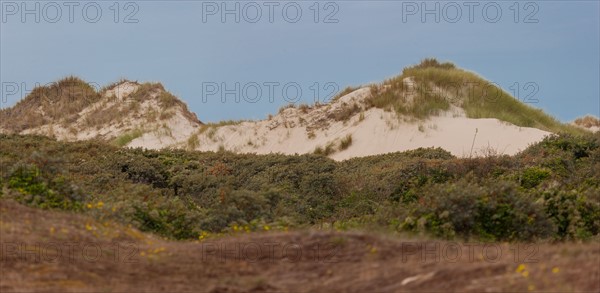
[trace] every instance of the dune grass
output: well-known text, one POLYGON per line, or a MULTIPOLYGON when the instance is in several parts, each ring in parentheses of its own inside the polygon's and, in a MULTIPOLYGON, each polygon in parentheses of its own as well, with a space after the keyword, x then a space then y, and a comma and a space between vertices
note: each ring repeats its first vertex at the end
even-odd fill
POLYGON ((436 115, 441 111, 448 110, 451 105, 455 105, 464 109, 468 118, 495 118, 522 127, 533 127, 552 132, 564 132, 574 134, 581 134, 585 131, 563 123, 539 109, 535 108, 520 101, 493 83, 486 80, 472 72, 460 69, 450 63, 440 63, 434 59, 426 59, 420 64, 404 69, 401 75, 385 81, 382 85, 373 86, 371 104, 379 108, 393 108, 397 113, 421 119, 436 115), (415 82, 415 88, 410 90, 403 80, 408 77, 412 78, 415 82), (409 99, 409 93, 413 93, 413 100, 409 99))
POLYGON ((119 136, 112 141, 112 144, 121 147, 125 146, 135 139, 140 137, 142 136, 144 132, 140 129, 135 129, 133 130, 125 133, 119 136))
POLYGON ((352 145, 353 139, 352 141, 352 136, 353 135, 349 134, 343 138, 340 142, 339 149, 340 151, 345 150, 352 145))
POLYGON ((26 129, 38 127, 50 123, 60 122, 63 126, 68 127, 79 118, 79 113, 86 107, 100 99, 100 96, 94 87, 82 80, 73 76, 69 76, 58 81, 42 86, 38 86, 33 89, 30 94, 20 101, 13 107, 0 110, 0 127, 8 130, 17 133, 26 129), (42 108, 43 112, 38 110, 42 108))

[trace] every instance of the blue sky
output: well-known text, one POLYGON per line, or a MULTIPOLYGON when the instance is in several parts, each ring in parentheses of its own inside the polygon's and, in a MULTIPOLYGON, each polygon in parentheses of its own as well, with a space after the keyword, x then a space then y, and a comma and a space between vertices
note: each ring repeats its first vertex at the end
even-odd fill
POLYGON ((302 91, 299 102, 313 103, 316 93, 321 102, 336 89, 378 81, 399 74, 403 68, 427 57, 434 57, 476 72, 512 93, 519 87, 519 96, 563 121, 568 121, 588 113, 600 116, 600 22, 598 1, 543 1, 531 2, 497 1, 492 5, 488 2, 382 1, 323 1, 270 2, 228 1, 222 6, 223 1, 134 1, 129 2, 97 1, 93 4, 37 1, 2 1, 1 42, 2 107, 13 105, 37 84, 46 84, 71 74, 101 86, 123 78, 141 81, 160 81, 170 91, 184 100, 202 121, 264 118, 296 96, 298 86, 302 91), (240 12, 221 15, 223 8, 234 9, 237 2, 240 12), (274 89, 273 102, 269 98, 269 89, 274 89), (434 9, 432 13, 420 15, 426 9, 434 9), (222 103, 221 94, 230 90, 222 103), (34 10, 28 14, 23 14, 24 9, 34 10), (263 92, 257 96, 256 85, 263 92), (16 83, 20 92, 13 92, 16 83), (270 20, 270 6, 274 12, 270 20))

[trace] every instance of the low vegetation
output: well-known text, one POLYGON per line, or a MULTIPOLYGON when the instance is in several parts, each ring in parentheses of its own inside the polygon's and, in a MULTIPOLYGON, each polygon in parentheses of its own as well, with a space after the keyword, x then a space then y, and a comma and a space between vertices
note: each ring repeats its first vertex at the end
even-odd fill
POLYGON ((179 239, 196 239, 207 233, 220 233, 230 231, 236 227, 252 230, 266 226, 279 229, 321 226, 324 222, 337 229, 366 229, 393 232, 425 234, 448 239, 474 239, 507 241, 558 240, 584 240, 599 237, 600 227, 600 134, 580 136, 566 135, 551 136, 514 156, 490 156, 481 158, 459 159, 441 149, 424 149, 359 158, 336 162, 322 155, 266 155, 234 154, 223 149, 219 152, 189 152, 181 150, 162 150, 124 149, 94 141, 60 142, 45 137, 8 135, 0 135, 1 197, 44 209, 63 209, 91 215, 101 220, 113 220, 164 236, 179 239))

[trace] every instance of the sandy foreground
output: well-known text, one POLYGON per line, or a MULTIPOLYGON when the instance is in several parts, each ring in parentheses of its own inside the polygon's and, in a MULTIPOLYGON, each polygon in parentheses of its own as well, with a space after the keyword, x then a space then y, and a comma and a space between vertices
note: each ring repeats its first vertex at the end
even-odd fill
POLYGON ((1 268, 0 288, 1 292, 449 292, 600 292, 600 246, 598 242, 549 244, 452 242, 361 232, 344 232, 323 228, 319 230, 240 233, 197 241, 170 241, 110 222, 100 222, 80 214, 38 210, 2 199, 0 203, 1 268))

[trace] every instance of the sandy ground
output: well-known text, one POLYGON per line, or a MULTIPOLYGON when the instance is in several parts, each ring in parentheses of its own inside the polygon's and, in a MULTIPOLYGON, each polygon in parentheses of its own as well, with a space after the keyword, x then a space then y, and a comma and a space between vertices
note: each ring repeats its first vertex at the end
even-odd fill
POLYGON ((170 241, 110 222, 100 222, 79 214, 34 209, 0 199, 0 274, 0 292, 370 292, 600 292, 600 247, 598 242, 549 244, 450 242, 363 232, 345 232, 326 230, 285 231, 241 233, 198 241, 170 241))

